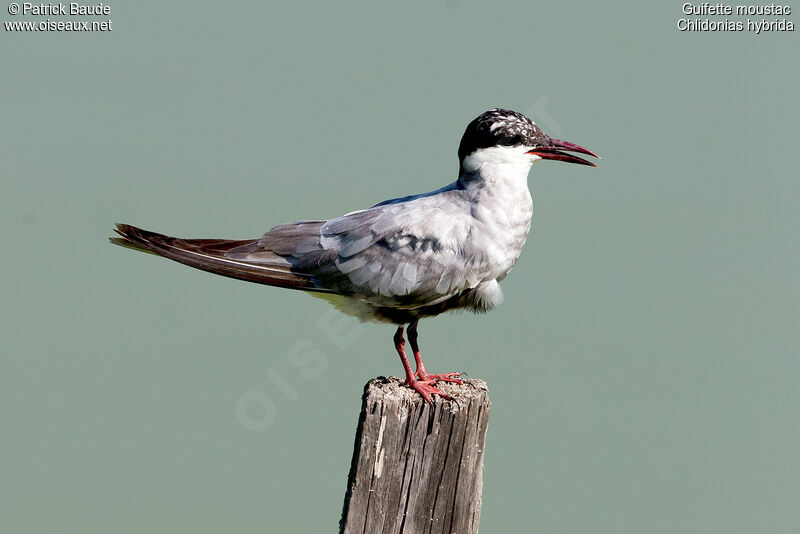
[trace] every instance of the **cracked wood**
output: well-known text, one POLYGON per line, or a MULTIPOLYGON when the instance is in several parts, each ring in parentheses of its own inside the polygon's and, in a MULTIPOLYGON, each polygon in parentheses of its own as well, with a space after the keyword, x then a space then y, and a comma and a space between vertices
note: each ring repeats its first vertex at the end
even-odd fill
POLYGON ((419 395, 402 385, 400 380, 394 377, 373 379, 365 387, 343 512, 340 532, 346 534, 472 534, 478 532, 481 503, 483 456, 490 404, 486 383, 476 379, 464 379, 464 385, 441 383, 436 385, 453 397, 449 402, 437 396, 432 406, 426 404, 419 395))

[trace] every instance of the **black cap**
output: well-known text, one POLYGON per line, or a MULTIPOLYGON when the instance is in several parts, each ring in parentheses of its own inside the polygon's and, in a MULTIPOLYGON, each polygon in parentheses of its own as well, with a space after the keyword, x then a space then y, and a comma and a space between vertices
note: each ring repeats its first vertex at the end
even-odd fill
POLYGON ((550 139, 532 120, 520 113, 510 110, 496 108, 485 112, 471 122, 467 127, 462 137, 458 151, 459 161, 463 163, 464 158, 478 149, 499 146, 525 146, 534 147, 542 145, 549 145, 550 139))

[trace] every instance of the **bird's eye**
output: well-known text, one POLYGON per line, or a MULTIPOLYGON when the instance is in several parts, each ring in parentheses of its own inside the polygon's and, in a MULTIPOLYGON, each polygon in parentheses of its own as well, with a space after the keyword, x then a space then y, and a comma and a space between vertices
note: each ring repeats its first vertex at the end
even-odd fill
POLYGON ((522 139, 518 136, 505 136, 500 139, 498 144, 505 146, 513 146, 517 145, 522 144, 522 139))

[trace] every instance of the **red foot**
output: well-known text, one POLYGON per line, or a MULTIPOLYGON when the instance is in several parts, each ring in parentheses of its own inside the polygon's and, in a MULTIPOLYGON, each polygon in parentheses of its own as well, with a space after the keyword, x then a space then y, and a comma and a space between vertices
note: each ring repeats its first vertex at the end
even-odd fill
POLYGON ((452 398, 442 391, 432 385, 437 381, 435 380, 420 380, 415 378, 411 380, 407 379, 403 384, 410 387, 420 394, 428 404, 432 404, 432 395, 439 395, 446 400, 450 400, 452 398))
POLYGON ((427 381, 431 381, 434 383, 439 381, 453 383, 461 385, 463 381, 457 378, 463 373, 457 372, 446 373, 438 374, 429 374, 423 371, 422 373, 419 372, 415 373, 415 377, 421 380, 427 381))

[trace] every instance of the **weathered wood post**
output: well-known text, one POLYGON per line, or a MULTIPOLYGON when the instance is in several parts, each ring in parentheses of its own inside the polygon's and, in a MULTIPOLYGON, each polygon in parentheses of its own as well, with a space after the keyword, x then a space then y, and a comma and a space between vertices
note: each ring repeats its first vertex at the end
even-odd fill
POLYGON ((426 404, 418 394, 401 385, 400 379, 382 377, 369 381, 365 387, 340 527, 342 534, 473 534, 478 532, 481 504, 483 456, 490 404, 485 381, 465 378, 463 385, 440 383, 436 385, 453 398, 449 401, 436 397, 432 406, 426 404))

